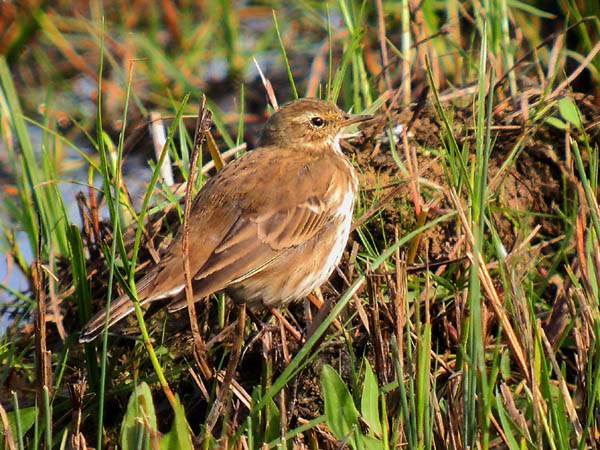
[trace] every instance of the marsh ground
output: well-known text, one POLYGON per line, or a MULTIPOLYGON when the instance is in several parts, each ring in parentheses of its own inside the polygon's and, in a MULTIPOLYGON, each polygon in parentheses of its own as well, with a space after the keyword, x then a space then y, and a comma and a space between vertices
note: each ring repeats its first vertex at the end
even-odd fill
MULTIPOLYGON (((0 403, 8 413, 2 421, 6 448, 70 447, 145 448, 284 448, 594 448, 598 439, 599 349, 600 224, 598 206, 599 143, 598 4, 570 1, 551 4, 505 1, 477 3, 450 1, 301 2, 293 6, 275 2, 167 2, 60 3, 0 4, 0 104, 3 259, 8 274, 18 273, 19 283, 2 281, 2 310, 11 321, 0 339, 0 403), (224 381, 236 336, 237 309, 221 295, 208 299, 196 309, 206 350, 196 354, 187 312, 168 317, 158 308, 145 314, 146 333, 140 334, 137 317, 109 333, 105 341, 81 346, 76 336, 86 318, 145 272, 160 256, 183 217, 183 184, 189 179, 196 116, 203 94, 214 117, 212 132, 222 156, 251 150, 275 96, 281 102, 303 95, 330 98, 346 109, 376 113, 378 120, 343 145, 361 175, 361 192, 353 232, 340 268, 322 289, 323 307, 302 301, 283 312, 300 341, 269 314, 259 310, 245 328, 243 351, 230 383, 224 381), (176 185, 168 186, 156 167, 157 156, 169 154, 176 185), (162 127, 164 121, 166 146, 153 140, 148 129, 162 127), (206 431, 213 405, 222 408, 210 437, 206 431)), ((208 145, 203 146, 195 190, 215 171, 208 145)))

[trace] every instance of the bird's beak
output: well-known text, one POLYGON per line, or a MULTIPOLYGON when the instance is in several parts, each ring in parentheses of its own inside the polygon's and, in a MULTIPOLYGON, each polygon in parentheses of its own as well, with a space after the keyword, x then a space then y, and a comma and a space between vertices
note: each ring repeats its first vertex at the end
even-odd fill
POLYGON ((364 122, 373 119, 373 115, 354 115, 349 117, 342 122, 342 128, 345 128, 355 124, 364 122))

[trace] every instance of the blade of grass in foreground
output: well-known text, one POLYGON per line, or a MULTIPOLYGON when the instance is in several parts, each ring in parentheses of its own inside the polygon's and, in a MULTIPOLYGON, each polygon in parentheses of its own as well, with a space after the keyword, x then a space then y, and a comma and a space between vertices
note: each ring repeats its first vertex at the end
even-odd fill
MULTIPOLYGON (((114 165, 115 171, 114 195, 109 188, 106 196, 115 196, 116 201, 111 202, 118 209, 111 212, 113 228, 112 232, 113 238, 111 245, 106 303, 105 307, 107 312, 102 337, 102 345, 99 394, 98 399, 97 448, 102 449, 102 438, 106 382, 108 342, 108 327, 109 317, 108 313, 112 299, 116 266, 117 242, 122 239, 121 225, 120 221, 121 215, 120 207, 121 187, 121 164, 123 152, 129 102, 133 71, 133 63, 130 63, 126 96, 122 121, 123 125, 119 138, 116 161, 114 165)), ((103 49, 104 44, 102 33, 100 46, 101 52, 98 81, 98 95, 97 128, 102 129, 102 97, 103 49)), ((105 163, 107 159, 102 139, 98 142, 99 149, 102 153, 103 173, 107 175, 108 171, 105 163)), ((119 246, 124 247, 122 240, 119 246)), ((105 187, 108 181, 105 177, 105 187)))
POLYGON ((590 215, 592 219, 592 223, 596 234, 596 238, 600 240, 600 218, 598 214, 598 204, 595 198, 594 191, 591 186, 588 175, 587 175, 579 147, 578 143, 573 140, 572 142, 572 146, 576 159, 577 168, 583 185, 585 197, 590 209, 590 215))
POLYGON ((328 100, 336 104, 340 94, 346 73, 346 72, 356 50, 356 49, 360 48, 362 40, 362 33, 357 33, 352 36, 349 44, 345 50, 342 58, 342 62, 337 70, 336 70, 328 100))
POLYGON ((276 32, 279 42, 283 60, 284 60, 289 82, 295 99, 299 98, 298 92, 296 87, 292 72, 287 55, 283 41, 280 32, 275 10, 273 10, 273 19, 276 32))
POLYGON ((45 438, 44 436, 46 447, 44 448, 51 449, 52 447, 53 436, 52 419, 52 407, 50 401, 49 391, 47 386, 43 386, 43 393, 45 425, 44 428, 45 434, 45 438))
POLYGON ((24 450, 23 429, 21 419, 21 413, 19 405, 17 392, 13 391, 12 393, 13 399, 13 405, 15 413, 15 421, 17 438, 18 446, 19 450, 24 450))
MULTIPOLYGON (((370 88, 366 76, 366 72, 363 55, 362 45, 352 46, 353 50, 351 54, 352 68, 352 90, 353 98, 352 103, 358 110, 362 110, 365 106, 369 106, 371 102, 370 88), (363 99, 360 98, 362 93, 363 99), (364 105, 362 101, 364 98, 364 105)), ((357 40, 361 41, 364 34, 362 23, 366 2, 363 0, 358 17, 355 12, 354 2, 351 2, 349 6, 346 0, 339 0, 339 7, 351 41, 357 40)))
MULTIPOLYGON (((155 168, 143 201, 142 208, 137 218, 138 224, 131 258, 128 260, 129 264, 129 274, 128 283, 124 286, 131 298, 135 309, 135 313, 141 332, 143 342, 146 348, 155 372, 157 376, 165 395, 174 409, 177 407, 176 399, 169 386, 150 340, 143 316, 143 312, 140 305, 135 285, 135 270, 137 258, 139 252, 144 225, 148 212, 148 208, 156 186, 160 173, 160 169, 168 151, 170 145, 172 145, 173 139, 185 107, 189 98, 189 93, 184 98, 168 131, 167 139, 155 168)), ((105 334, 107 333, 105 325, 105 334)))
MULTIPOLYGON (((426 317, 425 323, 420 337, 418 341, 417 356, 417 408, 416 412, 417 416, 418 444, 418 448, 431 448, 432 434, 430 419, 430 380, 431 362, 430 358, 431 346, 431 324, 428 317, 426 317)), ((415 304, 415 309, 419 308, 415 304)), ((428 310, 425 315, 429 315, 428 310)))
MULTIPOLYGON (((487 440, 489 418, 485 417, 483 423, 479 423, 478 417, 479 411, 478 406, 484 405, 482 409, 486 410, 487 390, 487 380, 485 366, 485 355, 483 345, 482 315, 481 306, 482 297, 479 273, 479 258, 474 258, 470 270, 468 297, 469 308, 468 327, 463 344, 466 353, 468 357, 463 364, 465 375, 464 404, 465 411, 464 420, 464 435, 465 445, 472 447, 476 444, 478 426, 481 425, 484 444, 487 440)), ((475 176, 472 187, 471 214, 472 227, 474 235, 474 247, 471 252, 475 255, 483 251, 483 241, 485 217, 487 182, 487 162, 489 158, 490 144, 489 133, 491 116, 486 117, 486 97, 491 102, 493 95, 493 91, 487 92, 488 84, 486 83, 488 47, 487 43, 488 31, 487 20, 484 20, 481 30, 481 41, 478 86, 478 95, 475 106, 476 114, 476 157, 473 169, 475 176)))
MULTIPOLYGON (((102 21, 100 25, 100 59, 98 72, 97 103, 97 110, 96 125, 98 140, 97 145, 101 160, 101 172, 103 176, 104 187, 104 191, 110 211, 113 227, 113 237, 111 247, 111 258, 109 266, 109 276, 107 290, 107 298, 105 307, 107 311, 107 323, 108 321, 108 313, 112 299, 113 278, 114 276, 117 245, 118 240, 123 238, 119 228, 120 213, 110 206, 116 205, 115 204, 110 186, 110 180, 105 147, 104 146, 102 119, 102 85, 104 54, 104 22, 102 21)), ((108 337, 107 326, 104 327, 102 338, 102 345, 100 365, 100 382, 98 398, 98 409, 97 436, 96 447, 101 450, 103 442, 103 433, 104 411, 106 379, 107 358, 108 346, 108 337)), ((120 160, 117 157, 117 173, 119 173, 120 160)), ((117 209, 119 196, 117 192, 117 209)))
MULTIPOLYGON (((67 235, 69 243, 71 269, 75 291, 74 298, 77 305, 77 311, 79 318, 79 324, 82 328, 91 316, 91 289, 87 275, 87 267, 84 246, 82 241, 79 227, 75 225, 71 225, 68 230, 67 235)), ((96 361, 96 352, 94 346, 87 343, 84 347, 85 359, 91 388, 98 393, 100 388, 98 367, 96 361)))
POLYGON ((137 318, 144 344, 147 350, 153 366, 162 388, 173 409, 176 410, 177 406, 177 401, 169 386, 150 340, 143 316, 143 312, 140 305, 135 285, 135 268, 145 221, 148 211, 150 201, 160 174, 160 170, 169 148, 173 141, 174 136, 184 110, 189 98, 189 93, 184 98, 168 131, 168 136, 154 171, 143 201, 142 209, 138 217, 138 225, 135 238, 132 256, 130 260, 129 285, 129 291, 134 305, 136 318, 137 318))

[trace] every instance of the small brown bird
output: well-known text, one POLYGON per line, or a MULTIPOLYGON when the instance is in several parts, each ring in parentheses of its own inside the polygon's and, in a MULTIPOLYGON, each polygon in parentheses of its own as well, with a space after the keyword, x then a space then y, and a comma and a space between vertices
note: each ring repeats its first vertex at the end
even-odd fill
MULTIPOLYGON (((191 206, 189 233, 189 264, 193 275, 194 301, 199 300, 215 292, 225 291, 234 301, 250 305, 279 306, 304 297, 326 281, 340 260, 349 236, 358 182, 353 167, 341 151, 340 141, 347 126, 367 120, 371 116, 350 116, 331 103, 313 99, 301 99, 287 104, 272 115, 265 125, 257 148, 227 165, 204 185, 191 206)), ((141 305, 170 297, 168 311, 175 311, 187 307, 184 294, 185 280, 183 265, 182 236, 181 230, 159 263, 136 284, 141 305)), ((113 325, 134 310, 132 300, 125 294, 111 304, 109 324, 113 325)), ((80 342, 89 342, 101 334, 105 321, 105 312, 101 311, 87 324, 80 338, 80 342)))

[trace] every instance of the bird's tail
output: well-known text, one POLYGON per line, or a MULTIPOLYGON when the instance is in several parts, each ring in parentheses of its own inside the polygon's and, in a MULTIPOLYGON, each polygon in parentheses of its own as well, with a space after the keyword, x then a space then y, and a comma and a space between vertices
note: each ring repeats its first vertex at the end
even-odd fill
MULTIPOLYGON (((125 294, 112 301, 108 312, 109 316, 108 323, 108 327, 112 326, 134 311, 134 304, 128 295, 125 294)), ((143 305, 147 303, 160 298, 160 296, 150 295, 152 291, 156 277, 160 272, 160 265, 149 272, 140 280, 136 283, 136 287, 140 305, 143 305)), ((103 309, 94 316, 88 322, 82 331, 79 340, 82 343, 87 343, 92 341, 98 337, 103 331, 106 320, 106 309, 103 309)))
MULTIPOLYGON (((121 296, 112 302, 108 314, 109 314, 108 325, 110 327, 121 320, 134 311, 134 304, 127 294, 121 296)), ((80 336, 79 342, 84 343, 90 342, 97 338, 103 331, 106 320, 106 310, 104 309, 99 312, 87 323, 80 336)), ((140 303, 143 304, 149 300, 145 299, 140 303)))

